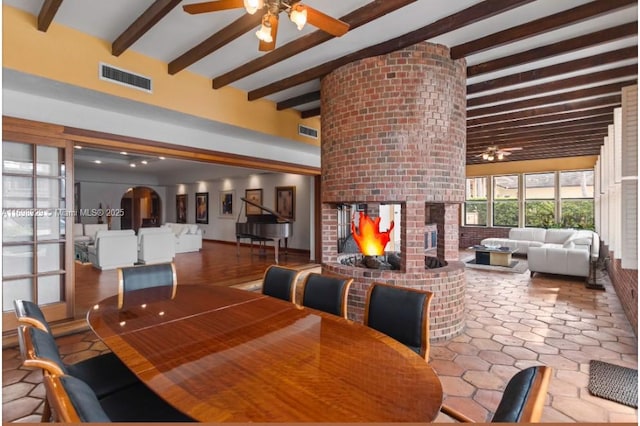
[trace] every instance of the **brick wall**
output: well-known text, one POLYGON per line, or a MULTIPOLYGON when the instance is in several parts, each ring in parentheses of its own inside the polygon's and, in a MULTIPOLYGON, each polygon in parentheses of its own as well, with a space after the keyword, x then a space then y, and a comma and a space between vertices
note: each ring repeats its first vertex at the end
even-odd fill
POLYGON ((448 47, 424 42, 395 52, 350 63, 332 72, 321 80, 322 129, 321 164, 321 200, 322 258, 323 270, 355 277, 349 296, 349 310, 360 320, 366 291, 374 278, 395 285, 432 289, 434 295, 431 324, 432 337, 447 338, 459 333, 464 322, 464 265, 458 262, 458 226, 459 204, 465 200, 466 115, 466 60, 451 60, 448 47), (337 215, 335 206, 340 203, 401 204, 401 271, 382 272, 358 268, 346 268, 337 262, 337 215), (446 268, 425 270, 424 229, 426 223, 436 223, 438 231, 438 254, 450 262, 446 268), (425 220, 431 210, 430 221, 425 220))
POLYGON ((625 313, 637 337, 638 335, 638 271, 635 269, 624 269, 622 268, 620 259, 614 259, 614 253, 610 251, 605 247, 605 252, 609 252, 609 260, 607 270, 615 291, 619 298, 625 313))
POLYGON ((459 248, 467 248, 480 243, 483 238, 507 238, 509 233, 510 228, 490 227, 461 226, 459 229, 459 248))

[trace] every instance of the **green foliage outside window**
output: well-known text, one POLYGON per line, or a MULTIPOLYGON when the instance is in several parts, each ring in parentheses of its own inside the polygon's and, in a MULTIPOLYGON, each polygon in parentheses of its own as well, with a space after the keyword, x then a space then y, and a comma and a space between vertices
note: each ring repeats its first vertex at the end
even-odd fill
POLYGON ((586 199, 584 200, 563 200, 561 205, 562 211, 562 227, 595 230, 594 219, 594 203, 592 199, 586 199))
POLYGON ((474 225, 487 226, 487 199, 469 199, 465 204, 465 225, 474 225))
POLYGON ((512 227, 518 227, 518 200, 506 200, 504 201, 494 201, 493 208, 493 226, 512 227))
POLYGON ((525 227, 535 227, 546 228, 553 227, 555 223, 555 201, 551 200, 536 200, 532 201, 526 201, 525 206, 525 227))

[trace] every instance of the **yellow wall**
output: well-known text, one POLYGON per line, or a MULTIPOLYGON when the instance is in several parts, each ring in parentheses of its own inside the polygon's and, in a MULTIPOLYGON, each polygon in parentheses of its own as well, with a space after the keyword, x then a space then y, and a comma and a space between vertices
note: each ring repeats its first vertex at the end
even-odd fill
POLYGON ((247 93, 228 86, 217 90, 212 90, 211 79, 184 70, 172 76, 167 73, 167 64, 130 50, 117 57, 111 55, 111 42, 92 37, 73 29, 53 22, 46 33, 36 30, 36 17, 3 4, 3 66, 18 71, 156 106, 309 144, 318 145, 320 140, 302 137, 297 134, 298 123, 320 130, 320 118, 301 119, 295 110, 277 111, 274 103, 268 100, 246 101, 247 93), (153 93, 148 93, 98 79, 98 69, 101 62, 152 78, 153 93))
POLYGON ((543 172, 569 170, 574 170, 593 169, 598 156, 581 156, 579 157, 573 157, 537 160, 505 162, 489 162, 481 164, 466 166, 466 177, 496 175, 520 173, 543 172))

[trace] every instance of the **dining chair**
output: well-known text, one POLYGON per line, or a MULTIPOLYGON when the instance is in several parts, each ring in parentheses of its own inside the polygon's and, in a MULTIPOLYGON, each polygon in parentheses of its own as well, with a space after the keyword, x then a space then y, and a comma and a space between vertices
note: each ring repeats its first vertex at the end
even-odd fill
POLYGON ((13 301, 15 314, 19 323, 33 326, 49 333, 51 333, 51 328, 38 304, 24 300, 18 299, 13 301))
POLYGON ((87 383, 71 375, 52 375, 47 373, 43 377, 47 399, 54 411, 54 421, 71 423, 88 422, 192 422, 192 419, 175 409, 141 384, 107 396, 103 398, 99 398, 87 383))
POLYGON ((130 306, 139 305, 143 303, 148 303, 157 300, 166 300, 174 298, 177 290, 177 277, 174 262, 167 263, 144 265, 128 267, 118 268, 117 272, 118 278, 118 308, 121 309, 130 306), (153 289, 153 291, 137 292, 144 289, 153 289))
POLYGON ((297 282, 301 272, 291 268, 275 265, 271 265, 266 269, 263 280, 262 291, 263 294, 295 303, 295 294, 297 282))
POLYGON ((309 273, 304 280, 302 292, 302 305, 308 307, 330 313, 342 317, 347 318, 347 298, 349 289, 354 279, 352 278, 328 276, 317 273, 309 273))
POLYGON ((24 367, 40 368, 49 374, 56 375, 69 374, 81 379, 88 384, 99 397, 103 397, 117 391, 139 383, 138 379, 120 360, 115 354, 111 353, 102 354, 73 364, 64 364, 55 340, 51 334, 32 326, 20 325, 18 329, 18 339, 24 367))
MULTIPOLYGON (((491 420, 492 423, 502 422, 513 423, 536 423, 540 421, 552 371, 551 367, 543 366, 533 366, 520 371, 509 380, 498 406, 491 420)), ((475 421, 455 409, 443 404, 440 411, 460 422, 473 422, 475 421)))
POLYGON ((433 293, 427 291, 378 283, 373 283, 367 293, 364 318, 364 324, 392 337, 422 356, 425 360, 429 360, 429 311, 433 293))

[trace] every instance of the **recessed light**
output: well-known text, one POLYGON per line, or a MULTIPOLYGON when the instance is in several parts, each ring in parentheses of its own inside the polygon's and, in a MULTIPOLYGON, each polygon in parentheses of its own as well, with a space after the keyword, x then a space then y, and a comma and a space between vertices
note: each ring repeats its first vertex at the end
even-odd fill
POLYGON ((79 145, 75 145, 74 148, 77 149, 82 149, 82 146, 79 145))
POLYGON ((131 163, 130 166, 130 167, 135 168, 136 166, 136 164, 135 163, 131 163))
POLYGON ((125 155, 127 155, 127 152, 125 151, 121 151, 120 154, 125 155))
POLYGON ((102 162, 101 160, 94 160, 94 163, 99 164, 103 163, 102 162))
POLYGON ((165 157, 161 156, 157 158, 161 159, 159 160, 165 160, 165 157))
POLYGON ((142 160, 141 163, 142 164, 146 165, 147 164, 149 163, 145 160, 142 160))

